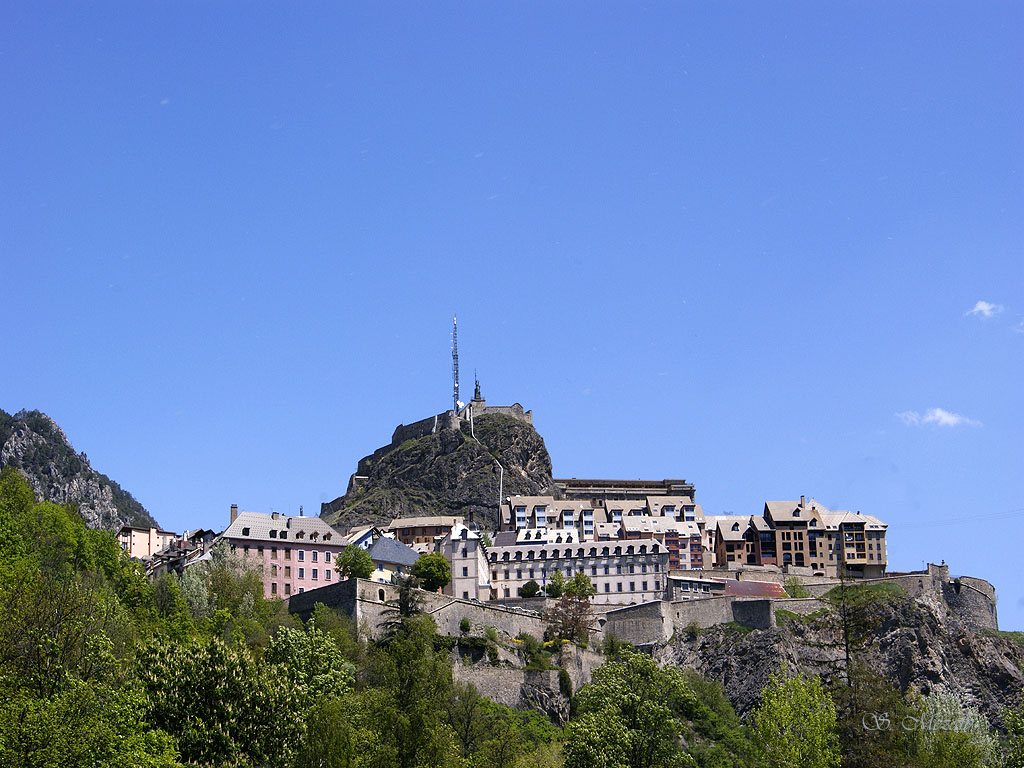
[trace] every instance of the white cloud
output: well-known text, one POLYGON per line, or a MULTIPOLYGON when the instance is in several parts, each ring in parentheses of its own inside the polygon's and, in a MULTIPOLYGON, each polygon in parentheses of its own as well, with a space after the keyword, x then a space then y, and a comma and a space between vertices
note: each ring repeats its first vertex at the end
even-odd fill
POLYGON ((969 426, 982 426, 979 421, 937 407, 928 409, 924 414, 914 411, 897 412, 896 416, 905 424, 912 426, 918 426, 932 424, 942 427, 969 426))
POLYGON ((1004 306, 981 300, 979 300, 972 309, 966 312, 965 315, 977 315, 985 318, 989 318, 996 314, 1000 313, 1004 310, 1004 306))

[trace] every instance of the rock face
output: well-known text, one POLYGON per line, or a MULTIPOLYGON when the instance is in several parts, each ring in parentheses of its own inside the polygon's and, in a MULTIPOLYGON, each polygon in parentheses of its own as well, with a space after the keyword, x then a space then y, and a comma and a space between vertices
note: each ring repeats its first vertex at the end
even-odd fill
MULTIPOLYGON (((926 594, 917 597, 895 594, 872 602, 859 609, 855 627, 854 658, 882 675, 903 692, 910 689, 924 694, 934 691, 956 692, 966 704, 975 706, 997 727, 1002 727, 1002 709, 1018 705, 1024 685, 1024 635, 978 629, 953 610, 940 595, 926 594)), ((723 684, 738 713, 744 716, 759 703, 760 693, 770 675, 784 662, 789 670, 821 675, 826 682, 845 680, 844 624, 835 608, 802 618, 784 617, 775 628, 745 632, 727 624, 700 631, 683 632, 653 652, 660 662, 694 669, 723 684)))
POLYGON ((0 410, 0 468, 13 467, 28 480, 38 500, 76 504, 88 527, 116 530, 125 524, 147 527, 159 527, 157 523, 137 500, 115 482, 92 468, 85 453, 76 453, 62 429, 49 417, 37 411, 22 411, 12 416, 0 410))
POLYGON ((462 515, 486 528, 497 528, 499 484, 501 478, 503 496, 553 494, 551 461, 543 440, 529 422, 499 413, 488 413, 475 419, 473 439, 468 422, 457 419, 450 413, 396 429, 392 442, 361 460, 344 496, 322 506, 321 515, 328 523, 342 529, 359 524, 387 524, 392 518, 438 514, 462 515), (498 463, 504 467, 503 480, 498 463))

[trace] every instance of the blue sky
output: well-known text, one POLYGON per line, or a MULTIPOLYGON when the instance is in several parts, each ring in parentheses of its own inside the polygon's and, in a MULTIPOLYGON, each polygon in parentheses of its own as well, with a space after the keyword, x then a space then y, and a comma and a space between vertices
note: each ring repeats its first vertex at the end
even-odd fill
POLYGON ((0 409, 40 408, 55 418, 97 469, 120 481, 167 527, 224 526, 231 502, 256 511, 311 511, 343 492, 358 459, 388 441, 395 425, 428 416, 450 403, 450 316, 458 312, 464 388, 477 368, 487 400, 531 407, 559 476, 687 477, 707 513, 759 513, 764 500, 813 496, 828 506, 874 513, 890 523, 890 566, 917 569, 928 559, 996 583, 1002 627, 1024 630, 1024 591, 1017 573, 1024 522, 1024 87, 1024 7, 1017 3, 349 3, 7 3, 0 11, 0 256, 5 347, 0 409))

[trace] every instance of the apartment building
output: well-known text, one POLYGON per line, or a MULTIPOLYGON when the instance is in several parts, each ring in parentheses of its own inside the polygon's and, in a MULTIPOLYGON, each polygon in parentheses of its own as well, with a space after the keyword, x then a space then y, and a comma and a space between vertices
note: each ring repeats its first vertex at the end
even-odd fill
POLYGON ((632 515, 623 518, 620 524, 622 539, 633 541, 643 539, 654 539, 663 544, 669 556, 669 566, 671 570, 684 569, 703 569, 702 546, 702 534, 696 522, 683 522, 670 517, 657 517, 650 515, 632 515))
POLYGON ((289 516, 275 512, 271 513, 239 512, 236 504, 231 506, 231 523, 219 537, 230 545, 231 551, 255 561, 263 576, 264 593, 267 598, 281 598, 332 583, 337 577, 334 571, 334 560, 345 545, 344 537, 319 517, 289 516))
POLYGON ((669 560, 668 552, 664 545, 653 539, 635 541, 583 542, 574 530, 533 529, 501 532, 495 535, 494 545, 488 549, 487 559, 490 570, 491 596, 497 599, 517 596, 521 588, 530 580, 544 587, 556 569, 569 579, 579 572, 589 576, 597 591, 592 602, 600 604, 631 604, 661 599, 665 591, 669 560))
POLYGON ((392 583, 396 577, 402 577, 409 574, 420 553, 408 546, 388 536, 384 536, 374 541, 367 551, 374 563, 374 570, 371 576, 371 580, 383 583, 392 583))

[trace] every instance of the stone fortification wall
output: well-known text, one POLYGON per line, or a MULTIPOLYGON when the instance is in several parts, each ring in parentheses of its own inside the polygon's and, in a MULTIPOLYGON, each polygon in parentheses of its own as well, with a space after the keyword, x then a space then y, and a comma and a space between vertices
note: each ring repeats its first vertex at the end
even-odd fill
POLYGON ((952 612, 959 616, 968 626, 975 630, 998 630, 998 623, 994 589, 988 582, 970 577, 963 577, 941 585, 943 597, 952 612))
POLYGON ((561 725, 567 722, 569 714, 569 700, 559 690, 558 670, 532 670, 483 666, 466 666, 457 663, 452 672, 456 680, 473 684, 481 694, 498 703, 517 709, 531 709, 543 712, 554 722, 561 725))
MULTIPOLYGON (((542 639, 545 626, 543 619, 537 614, 463 599, 423 592, 421 596, 421 610, 433 618, 441 634, 459 636, 461 619, 466 618, 470 620, 473 634, 480 634, 488 627, 492 627, 500 634, 513 638, 523 632, 542 639)), ((372 636, 376 635, 378 625, 389 617, 388 612, 393 609, 387 604, 397 598, 397 592, 392 585, 360 579, 351 579, 328 586, 293 595, 286 601, 289 611, 306 621, 318 601, 351 617, 372 636)))
POLYGON ((682 631, 691 626, 706 628, 719 624, 734 622, 751 629, 766 629, 775 625, 773 601, 768 599, 753 599, 735 596, 718 596, 693 600, 652 602, 611 611, 604 614, 603 632, 638 645, 668 641, 674 633, 682 631))
POLYGON ((638 645, 666 641, 672 637, 673 628, 670 604, 664 601, 655 601, 608 611, 598 618, 598 624, 602 629, 604 635, 612 635, 617 638, 638 645))

